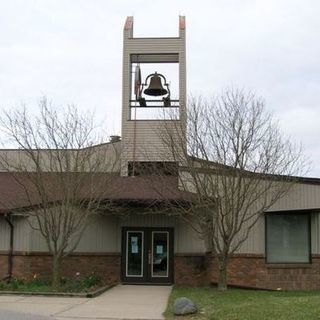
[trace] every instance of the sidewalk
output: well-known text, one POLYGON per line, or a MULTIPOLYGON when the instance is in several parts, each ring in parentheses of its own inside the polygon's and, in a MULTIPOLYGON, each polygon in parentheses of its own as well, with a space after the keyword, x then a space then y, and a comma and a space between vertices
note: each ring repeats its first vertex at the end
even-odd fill
POLYGON ((44 316, 50 316, 54 319, 58 320, 93 319, 132 319, 161 320, 165 318, 161 315, 165 311, 169 295, 171 291, 171 286, 150 286, 118 285, 98 297, 89 299, 87 298, 76 298, 44 297, 35 296, 31 297, 21 296, 0 296, 0 310, 5 310, 44 316))

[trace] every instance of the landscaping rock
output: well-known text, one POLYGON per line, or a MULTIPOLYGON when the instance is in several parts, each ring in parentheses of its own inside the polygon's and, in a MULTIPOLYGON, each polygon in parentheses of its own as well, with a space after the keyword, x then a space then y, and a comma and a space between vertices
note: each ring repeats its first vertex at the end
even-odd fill
POLYGON ((182 298, 177 298, 174 303, 173 310, 175 315, 181 315, 192 314, 197 312, 197 308, 194 302, 191 300, 185 297, 180 297, 182 298))

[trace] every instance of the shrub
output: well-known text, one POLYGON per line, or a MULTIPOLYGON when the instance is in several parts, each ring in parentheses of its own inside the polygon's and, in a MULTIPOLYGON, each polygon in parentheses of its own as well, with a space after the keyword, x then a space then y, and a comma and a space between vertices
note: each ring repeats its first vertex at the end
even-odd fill
POLYGON ((94 273, 91 274, 91 275, 84 277, 82 281, 85 288, 89 288, 100 284, 101 282, 101 277, 98 275, 94 273))

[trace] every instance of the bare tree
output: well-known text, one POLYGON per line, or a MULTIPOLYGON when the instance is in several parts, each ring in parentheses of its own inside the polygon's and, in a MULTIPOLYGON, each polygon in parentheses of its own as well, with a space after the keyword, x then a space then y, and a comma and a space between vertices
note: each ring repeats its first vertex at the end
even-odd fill
POLYGON ((263 100, 250 93, 246 93, 239 90, 226 90, 222 95, 210 101, 202 98, 191 98, 188 107, 187 121, 170 121, 160 133, 170 153, 167 157, 179 164, 179 187, 184 191, 193 193, 188 204, 175 203, 175 211, 195 229, 207 243, 217 263, 218 269, 218 289, 227 290, 227 267, 230 256, 238 250, 248 237, 250 232, 263 213, 288 192, 295 180, 294 176, 302 172, 305 168, 300 149, 283 136, 270 113, 266 112, 263 100))
POLYGON ((112 180, 118 169, 118 150, 114 144, 99 144, 100 140, 92 115, 88 114, 80 114, 74 106, 70 106, 63 111, 58 112, 44 98, 40 103, 40 113, 34 116, 28 113, 25 108, 16 109, 4 114, 1 121, 2 129, 11 143, 19 149, 14 151, 1 150, 0 161, 1 169, 10 172, 28 201, 27 219, 32 228, 39 231, 45 240, 49 251, 52 255, 52 286, 57 289, 60 285, 61 259, 75 250, 85 230, 89 216, 110 209, 110 203, 106 201, 106 194, 110 196, 112 180))

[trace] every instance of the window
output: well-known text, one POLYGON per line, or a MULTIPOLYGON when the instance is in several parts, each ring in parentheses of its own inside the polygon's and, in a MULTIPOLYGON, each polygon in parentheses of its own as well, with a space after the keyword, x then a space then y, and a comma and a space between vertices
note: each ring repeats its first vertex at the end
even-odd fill
POLYGON ((267 263, 310 263, 310 214, 306 213, 302 214, 288 213, 285 214, 279 213, 266 214, 266 247, 267 263))
POLYGON ((129 162, 128 165, 128 175, 130 176, 151 175, 156 175, 177 176, 178 174, 178 166, 176 162, 138 162, 132 163, 134 162, 129 162))

